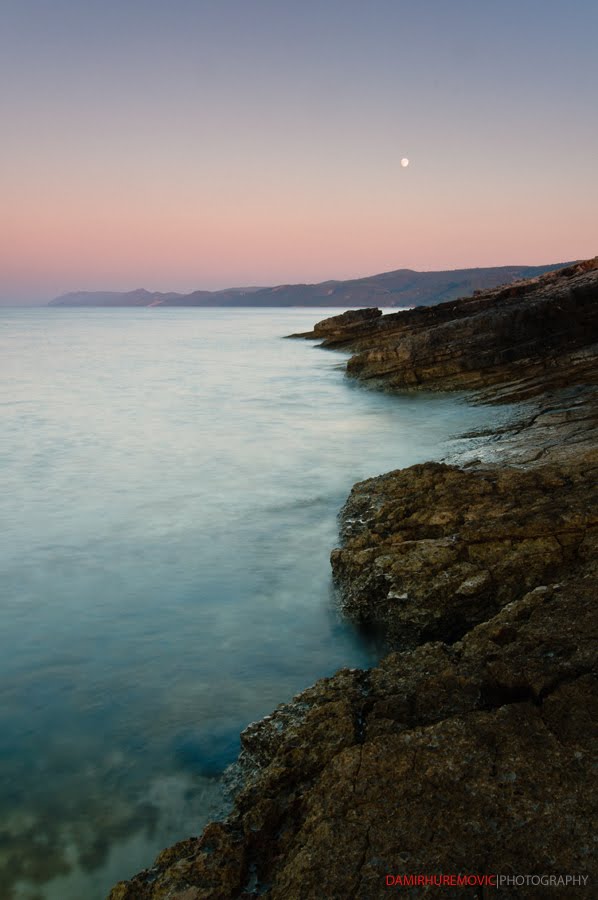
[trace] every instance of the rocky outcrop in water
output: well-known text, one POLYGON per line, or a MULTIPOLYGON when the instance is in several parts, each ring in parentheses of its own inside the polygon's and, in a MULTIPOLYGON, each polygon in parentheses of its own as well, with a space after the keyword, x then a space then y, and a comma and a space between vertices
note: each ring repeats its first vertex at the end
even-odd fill
POLYGON ((309 338, 320 339, 332 343, 339 341, 344 342, 349 339, 354 341, 361 337, 369 335, 371 326, 382 316, 382 311, 377 308, 365 308, 356 310, 349 310, 342 314, 330 317, 317 323, 311 332, 292 334, 289 338, 309 338))
POLYGON ((382 630, 395 646, 414 647, 429 640, 455 640, 479 623, 488 620, 513 599, 537 585, 557 580, 582 557, 597 551, 598 504, 588 503, 598 476, 595 455, 588 454, 570 469, 550 465, 525 471, 508 467, 467 470, 431 462, 356 484, 342 513, 343 547, 332 553, 333 574, 342 591, 345 610, 359 623, 382 630))
MULTIPOLYGON (((598 265, 596 259, 560 274, 447 306, 390 316, 324 323, 329 346, 351 346, 358 354, 348 365, 352 374, 389 386, 472 387, 495 399, 531 397, 507 426, 477 437, 476 451, 454 464, 426 463, 356 484, 341 516, 342 547, 332 552, 333 570, 346 614, 385 635, 391 652, 370 671, 344 670, 318 683, 243 732, 234 811, 228 819, 163 852, 153 867, 112 889, 111 900, 271 897, 275 900, 366 900, 388 896, 387 877, 454 873, 568 876, 589 879, 581 896, 592 896, 597 877, 595 764, 598 711, 596 587, 598 498, 596 310, 598 306, 598 265)), ((483 897, 492 889, 428 885, 399 888, 406 897, 483 897)), ((501 892, 508 898, 571 897, 571 889, 510 883, 501 892)))
POLYGON ((330 318, 303 337, 324 338, 323 346, 349 349, 355 352, 346 367, 349 375, 388 389, 425 388, 437 390, 487 389, 483 399, 507 401, 526 399, 574 383, 596 382, 596 343, 598 339, 598 257, 567 268, 496 290, 483 292, 462 301, 386 315, 363 324, 359 335, 330 318))
MULTIPOLYGON (((385 896, 387 873, 595 873, 595 794, 591 789, 598 703, 595 674, 596 621, 593 570, 581 570, 564 583, 537 586, 456 643, 430 642, 410 652, 391 654, 372 671, 344 671, 318 683, 268 719, 252 726, 242 735, 246 769, 252 774, 237 799, 236 811, 227 822, 209 826, 201 837, 180 843, 161 854, 153 868, 113 890, 112 900, 153 897, 195 899, 269 896, 273 898, 375 898, 385 896)), ((442 897, 480 896, 475 890, 443 890, 442 897)), ((528 889, 505 892, 508 897, 543 896, 528 889)), ((424 891, 410 890, 406 896, 421 896, 424 891)))

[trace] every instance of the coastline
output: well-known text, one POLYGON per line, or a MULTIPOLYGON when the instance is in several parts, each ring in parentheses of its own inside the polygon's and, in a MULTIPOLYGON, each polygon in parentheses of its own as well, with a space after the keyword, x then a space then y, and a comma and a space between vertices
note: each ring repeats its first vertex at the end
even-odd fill
MULTIPOLYGON (((209 825, 203 834, 162 851, 153 867, 112 889, 110 900, 169 897, 190 900, 239 897, 374 898, 387 894, 386 875, 445 872, 583 874, 596 879, 591 822, 597 808, 590 781, 593 749, 591 703, 596 701, 595 607, 598 458, 597 337, 598 259, 570 269, 437 307, 389 315, 336 317, 318 325, 308 336, 354 352, 346 369, 351 376, 389 390, 425 388, 474 391, 480 403, 522 402, 519 420, 483 436, 473 456, 399 470, 356 484, 341 514, 342 546, 332 553, 332 565, 346 614, 364 626, 384 631, 394 649, 371 670, 344 670, 317 683, 243 732, 235 808, 226 821, 209 825)), ((407 896, 477 896, 475 890, 410 886, 407 896)), ((513 884, 508 897, 542 895, 513 884)))

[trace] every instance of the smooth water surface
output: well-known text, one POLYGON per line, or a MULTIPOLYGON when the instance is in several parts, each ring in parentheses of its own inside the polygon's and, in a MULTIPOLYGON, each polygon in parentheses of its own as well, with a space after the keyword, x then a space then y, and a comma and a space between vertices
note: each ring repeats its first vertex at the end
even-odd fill
POLYGON ((343 377, 344 356, 282 337, 339 310, 60 309, 0 310, 2 385, 0 464, 2 628, 0 642, 0 897, 97 900, 115 881, 149 865, 162 846, 197 832, 222 807, 218 776, 237 753, 239 730, 318 678, 346 665, 368 665, 375 654, 337 614, 331 589, 329 554, 338 541, 336 516, 354 481, 445 453, 447 438, 479 423, 484 414, 455 398, 420 395, 393 397, 364 390, 343 377))

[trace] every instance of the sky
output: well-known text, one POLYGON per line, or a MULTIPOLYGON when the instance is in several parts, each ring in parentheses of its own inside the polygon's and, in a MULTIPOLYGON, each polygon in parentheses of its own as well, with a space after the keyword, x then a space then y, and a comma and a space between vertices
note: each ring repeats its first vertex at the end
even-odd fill
POLYGON ((598 254, 598 52, 598 3, 588 0, 195 0, 0 0, 0 303, 39 303, 70 290, 189 290, 351 278, 400 268, 433 269, 568 261, 598 254))

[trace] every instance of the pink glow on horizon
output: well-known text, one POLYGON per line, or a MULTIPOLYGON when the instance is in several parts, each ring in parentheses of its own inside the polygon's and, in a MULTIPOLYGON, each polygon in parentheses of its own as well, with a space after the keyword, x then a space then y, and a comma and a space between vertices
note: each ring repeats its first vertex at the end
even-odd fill
POLYGON ((555 220, 551 195, 532 204, 514 203, 510 196, 460 196, 457 186, 447 187, 427 203, 427 188, 411 169, 406 176, 414 181, 406 187, 394 185, 386 198, 381 190, 345 198, 321 185, 319 202, 313 190, 279 195, 272 191, 186 200, 174 196, 140 197, 131 192, 128 203, 120 203, 110 194, 86 190, 86 196, 56 197, 53 191, 19 198, 0 228, 2 281, 7 285, 25 283, 46 299, 61 291, 81 289, 128 289, 142 285, 154 290, 212 289, 245 284, 270 284, 358 277, 398 268, 437 269, 514 264, 542 264, 593 255, 596 251, 591 216, 582 210, 561 211, 555 220))
POLYGON ((41 4, 25 0, 10 5, 4 23, 8 37, 0 62, 3 165, 0 170, 0 302, 45 300, 69 290, 190 290, 352 278, 400 268, 427 270, 515 264, 545 264, 592 256, 598 251, 597 119, 592 114, 598 62, 592 42, 598 7, 587 2, 583 29, 565 5, 535 15, 530 4, 434 4, 434 17, 426 4, 375 3, 375 15, 366 4, 332 2, 318 6, 278 3, 183 4, 176 14, 162 3, 41 4))
POLYGON ((396 237, 391 228, 377 230, 375 236, 340 224, 330 240, 325 224, 305 235, 297 224, 281 223, 276 230, 255 225, 247 231, 242 223, 219 228, 212 223, 208 234, 197 228, 191 236, 182 230, 141 227, 106 231, 93 223, 74 228, 53 226, 47 230, 29 230, 22 241, 6 242, 7 258, 2 267, 2 279, 6 284, 26 282, 43 300, 59 292, 78 289, 130 289, 141 285, 153 290, 215 289, 237 285, 262 285, 359 277, 399 268, 410 268, 426 270, 513 264, 542 264, 595 255, 596 245, 581 235, 569 234, 566 241, 561 236, 541 235, 523 251, 517 236, 501 232, 501 223, 494 220, 491 227, 478 229, 475 242, 470 235, 456 233, 455 245, 449 245, 438 227, 434 232, 424 223, 410 229, 410 237, 396 237), (424 250, 416 235, 425 234, 424 250))

